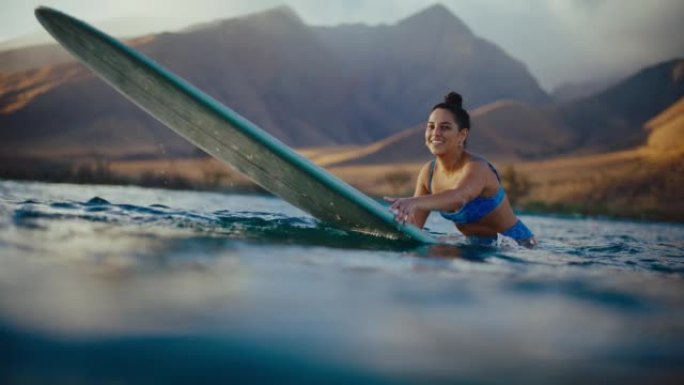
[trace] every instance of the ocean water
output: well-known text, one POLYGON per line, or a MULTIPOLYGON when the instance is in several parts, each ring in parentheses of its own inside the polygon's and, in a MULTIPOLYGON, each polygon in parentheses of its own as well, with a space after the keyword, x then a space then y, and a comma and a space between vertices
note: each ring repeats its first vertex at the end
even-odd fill
POLYGON ((503 238, 497 248, 468 247, 448 222, 432 215, 427 227, 444 242, 435 246, 410 246, 343 231, 321 223, 283 201, 273 197, 121 187, 0 181, 0 384, 72 383, 76 384, 270 383, 410 384, 469 383, 682 383, 684 376, 684 225, 601 219, 521 215, 542 242, 536 250, 526 250, 503 238))

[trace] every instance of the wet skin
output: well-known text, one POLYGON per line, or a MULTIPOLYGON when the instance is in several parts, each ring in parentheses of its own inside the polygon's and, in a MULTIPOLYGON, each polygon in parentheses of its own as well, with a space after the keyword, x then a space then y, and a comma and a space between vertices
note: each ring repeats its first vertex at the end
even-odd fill
MULTIPOLYGON (((430 211, 458 211, 468 202, 478 197, 493 197, 499 189, 499 181, 484 159, 465 150, 464 143, 469 133, 469 129, 459 129, 451 112, 444 109, 436 109, 430 114, 425 132, 425 144, 436 159, 431 188, 428 187, 431 162, 426 163, 420 170, 414 195, 410 198, 385 198, 392 203, 391 207, 397 221, 404 223, 410 223, 420 228, 424 226, 430 211)), ((506 196, 502 203, 493 211, 477 222, 469 224, 460 224, 455 226, 465 235, 493 236, 506 230, 516 223, 517 219, 506 196)), ((529 243, 533 244, 537 242, 532 238, 529 243)))

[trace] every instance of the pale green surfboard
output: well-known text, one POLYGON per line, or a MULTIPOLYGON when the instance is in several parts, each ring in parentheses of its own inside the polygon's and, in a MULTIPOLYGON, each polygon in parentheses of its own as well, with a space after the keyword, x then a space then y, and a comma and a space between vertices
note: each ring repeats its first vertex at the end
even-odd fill
POLYGON ((409 240, 425 243, 436 242, 430 235, 413 226, 398 224, 385 207, 306 159, 246 119, 140 53, 108 35, 81 21, 56 10, 40 7, 35 12, 39 21, 58 42, 115 89, 167 126, 201 149, 232 166, 269 191, 321 220, 344 228, 394 239, 409 240))

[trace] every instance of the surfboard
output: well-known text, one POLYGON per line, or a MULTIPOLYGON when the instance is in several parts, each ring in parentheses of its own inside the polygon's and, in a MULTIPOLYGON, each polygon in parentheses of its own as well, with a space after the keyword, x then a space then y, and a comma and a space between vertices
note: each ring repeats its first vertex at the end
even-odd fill
POLYGON ((46 30, 66 49, 111 86, 158 120, 204 151, 233 167, 270 192, 322 221, 347 229, 393 239, 426 243, 436 243, 433 237, 412 225, 398 224, 387 208, 310 161, 248 120, 139 52, 116 39, 80 20, 51 8, 39 7, 35 12, 37 18, 46 30))

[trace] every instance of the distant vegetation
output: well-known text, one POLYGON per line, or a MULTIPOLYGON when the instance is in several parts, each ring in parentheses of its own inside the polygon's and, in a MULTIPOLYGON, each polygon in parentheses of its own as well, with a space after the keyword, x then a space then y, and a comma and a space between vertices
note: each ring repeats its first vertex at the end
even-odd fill
MULTIPOLYGON (((579 215, 604 215, 614 217, 677 221, 684 222, 684 204, 681 200, 681 193, 684 189, 684 155, 653 159, 648 151, 593 156, 593 159, 578 158, 536 163, 524 163, 503 167, 502 179, 510 201, 519 211, 579 215)), ((125 168, 126 164, 98 159, 74 162, 51 162, 23 159, 0 159, 0 178, 6 179, 93 184, 110 184, 133 185, 174 189, 187 189, 250 193, 264 193, 262 189, 237 173, 213 160, 199 160, 195 158, 163 163, 156 161, 140 161, 132 168, 125 168), (31 168, 20 168, 13 165, 30 163, 31 168)), ((407 196, 412 194, 414 181, 422 164, 417 163, 412 165, 352 166, 328 169, 333 173, 371 196, 407 196)))
POLYGON ((117 163, 103 158, 97 158, 86 160, 66 161, 49 161, 37 159, 15 158, 9 159, 0 159, 0 179, 15 180, 29 180, 59 183, 122 185, 132 185, 173 189, 196 190, 212 190, 263 193, 263 189, 249 181, 245 182, 244 177, 236 181, 233 175, 226 171, 213 169, 202 170, 202 178, 193 178, 181 172, 167 172, 163 169, 156 169, 152 167, 143 167, 136 172, 126 173, 114 170, 113 164, 117 163), (15 167, 16 164, 30 164, 32 167, 15 167))
POLYGON ((616 153, 520 165, 531 180, 531 188, 529 193, 519 199, 518 207, 524 210, 570 214, 593 215, 604 215, 612 217, 650 219, 684 222, 684 203, 681 199, 681 193, 684 189, 684 154, 667 156, 644 149, 616 153))
POLYGON ((385 182, 388 183, 394 196, 407 195, 412 195, 412 187, 411 182, 414 176, 408 171, 399 169, 399 170, 392 171, 388 172, 385 176, 385 182))
MULTIPOLYGON (((595 93, 586 93, 586 85, 568 101, 553 103, 523 65, 492 44, 472 34, 471 29, 441 6, 432 7, 389 27, 312 27, 280 9, 136 42, 134 46, 209 93, 290 145, 307 146, 321 166, 370 195, 411 195, 418 168, 430 157, 424 146, 424 121, 427 109, 452 87, 463 94, 472 117, 471 150, 503 166, 503 179, 510 201, 516 208, 578 214, 623 216, 684 221, 684 179, 684 61, 680 58, 658 63, 595 93), (450 53, 437 62, 423 59, 435 51, 450 53), (264 52, 273 57, 264 61, 264 52)), ((191 144, 140 110, 58 49, 37 47, 0 53, 0 178, 95 184, 128 184, 169 188, 261 192, 259 186, 199 152, 191 144)))
POLYGON ((518 204, 521 198, 523 198, 531 191, 531 181, 524 174, 517 172, 513 165, 508 165, 505 169, 501 176, 503 185, 506 191, 510 203, 514 206, 518 204))

